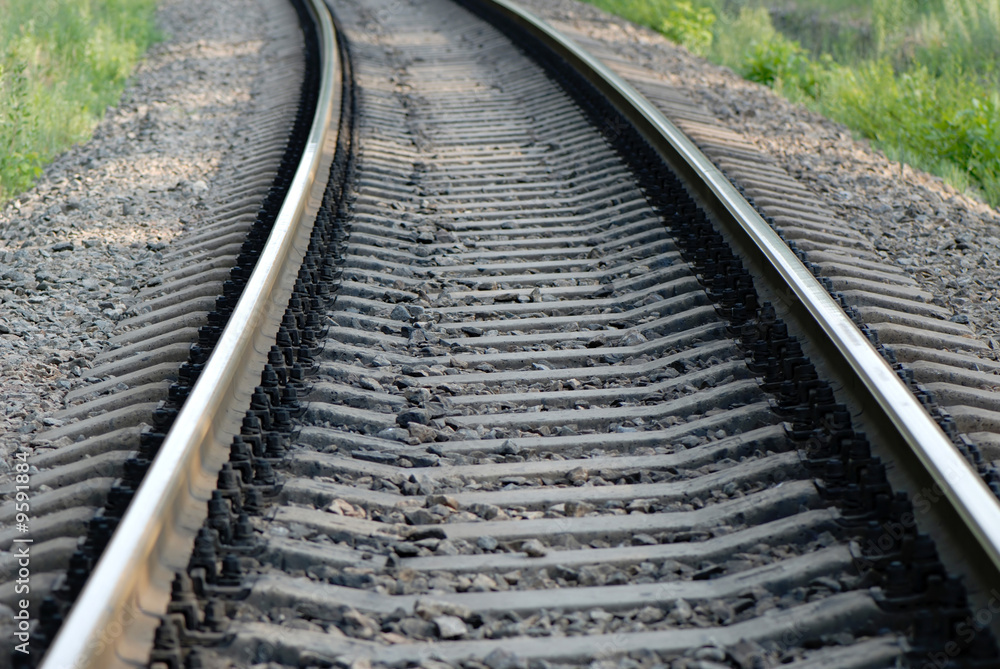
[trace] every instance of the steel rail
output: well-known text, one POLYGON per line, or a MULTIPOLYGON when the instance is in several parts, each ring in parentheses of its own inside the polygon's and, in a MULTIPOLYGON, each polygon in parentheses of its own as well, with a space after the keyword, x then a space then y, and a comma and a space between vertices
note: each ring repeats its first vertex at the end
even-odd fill
POLYGON ((977 541, 994 569, 1000 572, 1000 502, 881 355, 788 246, 694 143, 648 100, 609 67, 545 21, 509 0, 474 0, 484 7, 497 12, 556 52, 601 91, 675 169, 679 169, 699 185, 698 194, 728 212, 727 232, 755 250, 783 282, 780 292, 785 299, 797 300, 857 377, 942 492, 977 541))
POLYGON ((123 518, 43 660, 42 669, 103 669, 147 665, 156 629, 166 610, 174 574, 186 568, 195 536, 207 515, 207 504, 231 442, 250 403, 250 397, 278 329, 324 193, 337 139, 341 92, 341 72, 336 39, 330 14, 321 0, 308 0, 307 5, 318 26, 320 54, 321 88, 305 150, 261 256, 219 340, 123 518))

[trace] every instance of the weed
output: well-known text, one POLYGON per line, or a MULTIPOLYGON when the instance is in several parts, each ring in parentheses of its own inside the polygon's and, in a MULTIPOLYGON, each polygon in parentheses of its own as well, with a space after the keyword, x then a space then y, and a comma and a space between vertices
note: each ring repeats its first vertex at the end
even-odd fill
POLYGON ((0 67, 0 99, 8 102, 0 108, 0 172, 14 188, 25 188, 41 173, 41 162, 37 151, 27 150, 34 113, 30 97, 30 89, 24 63, 14 63, 8 67, 0 67))
POLYGON ((986 79, 996 81, 997 70, 1000 65, 1000 0, 942 0, 942 6, 940 11, 922 15, 914 31, 915 60, 937 72, 955 65, 986 79))
MULTIPOLYGON (((868 56, 849 58, 837 63, 828 55, 816 56, 814 51, 776 30, 766 7, 747 5, 752 0, 698 0, 686 14, 700 11, 698 25, 712 27, 712 38, 697 41, 709 59, 730 67, 748 79, 771 86, 784 95, 846 125, 875 144, 890 157, 942 176, 958 188, 973 190, 994 206, 1000 205, 1000 0, 872 0, 869 14, 872 49, 868 56)), ((608 5, 640 5, 625 17, 643 23, 684 44, 684 34, 665 29, 662 16, 645 14, 651 7, 669 8, 671 0, 590 0, 608 10, 608 5)), ((812 6, 842 9, 854 18, 867 6, 854 0, 802 0, 812 6)))
POLYGON ((595 5, 609 12, 626 18, 633 22, 650 27, 661 32, 672 40, 685 46, 695 53, 705 53, 713 40, 713 25, 716 19, 716 15, 711 8, 703 6, 698 1, 686 0, 589 0, 595 5))
POLYGON ((694 53, 703 53, 711 46, 713 39, 712 27, 716 20, 716 14, 708 7, 697 7, 687 0, 675 0, 668 9, 659 29, 666 36, 676 42, 682 44, 694 53))
POLYGON ((156 0, 35 0, 31 3, 0 1, 0 203, 28 188, 41 172, 42 166, 71 144, 86 140, 107 106, 116 102, 131 71, 150 44, 158 38, 154 25, 156 0))
POLYGON ((903 157, 916 166, 938 174, 960 185, 974 186, 988 202, 1000 204, 1000 173, 1000 97, 955 66, 943 75, 933 73, 925 66, 916 66, 898 75, 888 60, 883 59, 849 70, 831 80, 822 98, 821 110, 841 121, 872 140, 892 157, 903 157), (956 180, 956 174, 964 174, 966 178, 956 180))

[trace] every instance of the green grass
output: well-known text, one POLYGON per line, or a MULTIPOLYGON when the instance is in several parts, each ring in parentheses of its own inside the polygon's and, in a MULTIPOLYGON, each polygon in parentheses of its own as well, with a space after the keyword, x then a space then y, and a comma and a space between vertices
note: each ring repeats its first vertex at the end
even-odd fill
POLYGON ((108 105, 117 102, 128 77, 147 48, 159 38, 155 25, 155 0, 0 0, 0 202, 6 201, 31 186, 45 164, 66 148, 88 138, 108 105))
POLYGON ((688 0, 589 0, 591 4, 636 23, 650 27, 661 32, 677 43, 683 44, 696 53, 704 53, 710 48, 713 38, 712 28, 716 18, 716 12, 699 2, 688 0))
POLYGON ((971 191, 997 207, 1000 201, 1000 0, 794 0, 792 6, 785 0, 780 7, 768 7, 765 0, 683 0, 590 0, 593 4, 653 28, 698 53, 846 125, 893 158, 941 176, 960 189, 971 191), (686 18, 683 22, 673 18, 680 10, 686 18))

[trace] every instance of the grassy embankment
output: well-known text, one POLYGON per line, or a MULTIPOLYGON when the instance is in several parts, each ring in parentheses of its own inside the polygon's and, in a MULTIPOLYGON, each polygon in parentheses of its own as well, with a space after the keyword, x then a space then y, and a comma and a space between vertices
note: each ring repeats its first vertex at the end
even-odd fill
POLYGON ((87 139, 108 105, 118 101, 127 79, 141 56, 158 37, 155 27, 155 0, 0 0, 0 202, 8 200, 29 187, 47 162, 73 144, 87 139))
POLYGON ((771 0, 589 0, 592 4, 655 29, 701 55, 729 67, 746 78, 772 86, 778 92, 844 124, 871 141, 888 156, 941 176, 958 188, 977 193, 994 206, 1000 206, 1000 0, 785 0, 779 5, 771 0))

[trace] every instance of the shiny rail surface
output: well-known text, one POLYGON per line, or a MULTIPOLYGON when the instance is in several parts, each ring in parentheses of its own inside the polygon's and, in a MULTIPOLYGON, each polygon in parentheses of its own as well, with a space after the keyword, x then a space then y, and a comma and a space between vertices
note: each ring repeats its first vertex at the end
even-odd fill
MULTIPOLYGON (((501 330, 485 332, 476 326, 475 314, 489 315, 488 306, 466 301, 464 305, 440 307, 437 311, 472 320, 445 323, 435 331, 432 322, 418 322, 424 308, 411 312, 401 306, 403 316, 378 316, 345 310, 334 328, 344 339, 328 346, 326 368, 333 381, 312 387, 314 406, 307 411, 323 426, 302 429, 318 443, 342 439, 345 444, 372 448, 353 459, 324 451, 303 454, 287 468, 290 484, 278 495, 294 502, 271 516, 302 526, 327 524, 334 515, 305 510, 310 499, 328 504, 332 494, 341 504, 334 513, 344 535, 365 536, 392 546, 415 543, 389 556, 365 553, 368 564, 391 570, 403 567, 414 573, 453 572, 486 574, 488 570, 533 569, 548 563, 552 570, 573 573, 571 560, 587 565, 598 554, 623 564, 640 561, 636 554, 682 559, 690 544, 658 543, 649 537, 657 531, 688 533, 696 515, 740 518, 735 525, 759 515, 779 537, 797 533, 791 513, 800 513, 818 528, 833 527, 841 520, 833 509, 822 508, 795 451, 771 453, 768 444, 779 443, 783 429, 774 415, 762 418, 767 406, 755 382, 742 367, 742 358, 729 343, 708 341, 726 327, 708 320, 712 310, 688 270, 657 265, 647 278, 639 268, 621 284, 645 298, 662 290, 686 308, 684 319, 706 318, 700 329, 671 340, 667 337, 646 341, 632 325, 619 342, 600 340, 594 347, 617 361, 636 352, 657 354, 676 345, 678 362, 697 344, 706 349, 694 356, 706 367, 690 373, 710 385, 732 370, 736 381, 720 380, 719 396, 728 411, 746 414, 748 424, 758 425, 747 436, 722 433, 707 454, 665 453, 611 456, 616 441, 641 440, 634 430, 620 430, 618 434, 568 434, 553 437, 568 454, 566 459, 497 462, 496 473, 482 474, 482 464, 439 464, 438 458, 400 444, 396 453, 380 453, 370 432, 407 428, 409 422, 415 425, 408 435, 417 442, 423 420, 418 407, 410 418, 399 422, 409 406, 438 388, 428 377, 414 373, 405 397, 378 394, 389 375, 364 377, 359 391, 357 373, 349 368, 357 359, 375 368, 409 364, 413 373, 419 366, 386 345, 418 332, 429 341, 426 355, 439 362, 451 359, 462 372, 449 377, 460 390, 453 393, 454 404, 463 410, 450 417, 449 429, 458 432, 484 425, 474 408, 494 400, 526 408, 532 402, 525 392, 481 397, 461 384, 496 383, 498 378, 523 381, 525 375, 542 380, 550 371, 558 390, 551 390, 554 409, 541 421, 559 430, 559 420, 587 421, 612 420, 616 416, 658 416, 661 409, 645 407, 632 413, 613 404, 614 396, 638 398, 649 389, 642 383, 620 389, 613 384, 605 388, 598 383, 585 392, 576 378, 560 378, 540 354, 535 370, 523 371, 513 367, 518 353, 480 352, 474 347, 508 342, 507 327, 516 320, 490 322, 501 330), (459 523, 424 526, 421 520, 407 524, 371 521, 362 508, 388 514, 403 509, 414 512, 415 506, 399 506, 393 494, 353 485, 353 479, 384 478, 414 497, 426 496, 428 505, 442 506, 445 515, 466 507, 491 508, 505 503, 507 497, 530 509, 545 508, 549 493, 539 488, 502 489, 489 487, 527 475, 565 477, 579 487, 590 474, 576 466, 593 454, 608 476, 634 476, 633 469, 666 470, 695 464, 706 468, 715 459, 745 457, 761 444, 768 455, 739 474, 712 471, 705 479, 673 480, 632 482, 601 488, 559 488, 561 512, 555 517, 536 515, 509 521, 483 516, 459 523), (785 470, 802 477, 764 492, 750 486, 755 497, 743 496, 681 512, 669 504, 681 505, 688 495, 711 495, 711 485, 724 485, 736 491, 759 475, 763 479, 785 470), (534 528, 540 533, 573 535, 583 540, 598 537, 643 536, 643 544, 557 550, 553 552, 532 539, 534 528), (619 516, 617 521, 587 515, 586 509, 603 502, 636 502, 628 496, 660 496, 670 502, 655 512, 619 516), (475 541, 489 533, 520 547, 516 551, 495 553, 496 540, 487 553, 429 555, 425 549, 439 541, 475 541), (490 485, 473 491, 435 490, 435 486, 447 488, 449 477, 475 476, 490 485), (610 407, 594 408, 591 418, 581 418, 574 399, 587 393, 588 402, 603 396, 610 407), (364 429, 332 437, 323 431, 339 421, 344 424, 368 422, 364 429), (377 456, 406 459, 414 474, 410 479, 401 478, 396 466, 379 460, 377 456), (385 401, 392 412, 358 410, 349 402, 372 402, 385 401), (363 348, 380 338, 385 355, 377 364, 371 351, 363 348), (771 506, 797 510, 777 519, 767 515, 771 506), (449 357, 434 350, 446 340, 453 348, 449 357), (397 331, 385 323, 391 319, 412 323, 397 331), (478 360, 491 360, 481 374, 475 374, 478 360), (307 479, 317 474, 328 478, 311 484, 307 479), (364 328, 349 322, 370 319, 364 328), (338 355, 356 356, 350 362, 338 355), (590 446, 594 451, 575 451, 590 446), (585 509, 574 515, 571 508, 585 509)), ((323 56, 323 87, 306 154, 266 249, 218 344, 153 464, 136 497, 42 665, 47 668, 131 666, 148 662, 150 646, 173 587, 190 588, 190 581, 174 576, 185 571, 193 544, 205 536, 206 505, 221 471, 232 473, 222 465, 226 451, 249 407, 253 411, 251 396, 257 371, 263 366, 292 291, 291 284, 302 258, 325 186, 323 180, 332 163, 342 83, 331 19, 318 0, 311 7, 319 22, 323 56)), ((865 405, 866 419, 883 430, 894 430, 945 494, 996 574, 1000 572, 1000 504, 906 387, 800 260, 690 140, 618 75, 541 20, 507 0, 468 0, 467 5, 501 16, 554 51, 603 94, 687 184, 701 204, 724 226, 724 235, 746 262, 768 279, 768 293, 782 315, 825 341, 810 341, 811 350, 838 368, 840 376, 854 378, 852 391, 871 403, 865 405)), ((441 638, 460 638, 471 609, 484 615, 512 611, 524 613, 543 608, 587 609, 592 591, 542 588, 516 592, 465 591, 443 595, 433 603, 412 592, 386 594, 268 573, 249 586, 248 603, 263 610, 269 606, 293 607, 301 602, 321 619, 349 618, 342 606, 353 612, 350 625, 365 625, 363 611, 391 622, 399 608, 413 609, 437 626, 441 638)), ((378 646, 365 638, 325 637, 310 627, 282 628, 243 619, 232 625, 237 647, 248 661, 271 659, 254 655, 267 645, 284 664, 331 666, 335 656, 347 661, 370 656, 390 664, 434 657, 452 663, 489 651, 498 666, 505 666, 497 654, 506 643, 497 639, 452 641, 431 652, 406 643, 378 646)), ((772 564, 714 580, 659 583, 656 588, 616 583, 599 589, 610 607, 642 609, 651 620, 657 614, 647 612, 663 601, 706 600, 736 595, 744 577, 767 584, 805 583, 848 568, 856 557, 843 545, 826 547, 774 569, 772 564)), ((765 640, 797 627, 798 607, 771 616, 735 624, 714 636, 712 630, 656 631, 615 635, 615 652, 624 653, 652 649, 668 654, 710 643, 737 644, 742 633, 765 640)), ((510 269, 521 285, 510 292, 487 287, 491 297, 509 303, 525 324, 534 317, 527 313, 532 303, 544 304, 543 296, 565 301, 566 316, 548 316, 539 320, 572 322, 577 304, 591 298, 597 304, 605 293, 589 294, 586 281, 574 286, 548 286, 532 272, 510 269), (530 289, 536 279, 540 288, 530 289)), ((858 619, 891 620, 894 612, 877 610, 861 588, 802 605, 807 614, 824 613, 832 629, 858 619)), ((573 637, 526 639, 523 635, 517 647, 531 657, 576 661, 608 652, 603 637, 573 637)), ((899 649, 889 636, 859 642, 858 648, 830 649, 828 657, 815 660, 854 666, 868 653, 881 658, 893 658, 899 649)), ((383 297, 362 275, 377 275, 383 270, 356 266, 352 290, 360 291, 344 297, 345 304, 372 304, 383 297)), ((275 566, 287 561, 321 558, 291 541, 275 540, 268 557, 275 566)), ((545 271, 558 275, 563 261, 548 259, 547 234, 543 229, 538 240, 521 239, 526 257, 536 252, 545 271)), ((525 341, 584 341, 583 335, 548 324, 526 335, 525 341)), ((725 554, 750 543, 758 529, 741 528, 737 537, 715 536, 717 554, 725 554)), ((456 232, 466 235, 483 258, 489 258, 491 243, 502 249, 504 242, 488 238, 480 249, 475 244, 482 242, 474 220, 456 232)), ((365 243, 385 250, 398 241, 391 232, 379 233, 366 229, 360 233, 365 243)), ((636 241, 651 258, 656 253, 679 257, 671 241, 636 241)), ((550 357, 582 367, 586 351, 570 347, 554 349, 550 357)), ((479 449, 475 439, 450 441, 439 453, 463 456, 479 449)), ((616 242, 609 231, 582 224, 596 247, 614 248, 616 242)), ((503 442, 494 437, 500 455, 516 456, 533 437, 503 442)), ((348 566, 361 552, 339 548, 340 554, 322 557, 332 565, 348 566)), ((493 420, 495 425, 529 425, 523 409, 493 420)), ((414 274, 399 273, 403 279, 384 294, 414 292, 414 274)), ((626 222, 640 240, 655 239, 644 227, 648 219, 626 222)), ((685 411, 711 422, 701 398, 685 411)), ((621 374, 621 367, 600 367, 594 376, 621 374)), ((665 395, 672 384, 665 375, 654 388, 665 395)), ((484 289, 470 285, 464 299, 484 289)), ((444 275, 451 271, 446 263, 439 268, 444 275)), ((679 365, 685 375, 691 371, 685 363, 679 365)), ((629 369, 644 374, 638 363, 629 369)), ((687 399, 681 395, 676 402, 682 406, 687 399)), ((488 228, 487 238, 500 230, 488 228)), ((486 269, 495 258, 482 262, 486 269)), ((615 316, 601 315, 608 323, 615 316)), ((644 445, 654 444, 651 434, 644 445)), ((462 268, 453 271, 460 280, 462 268)), ((568 260, 563 265, 575 273, 568 260)), ((539 451, 554 447, 537 445, 539 451)))
POLYGON ((806 310, 828 340, 818 345, 832 347, 852 370, 915 455, 945 493, 957 512, 971 530, 996 570, 1000 574, 1000 503, 898 376, 827 291, 779 236, 691 140, 630 84, 571 40, 531 13, 508 0, 479 0, 493 6, 544 42, 584 73, 676 168, 679 160, 682 171, 690 173, 702 196, 713 199, 729 213, 729 219, 721 218, 733 236, 745 238, 766 261, 783 283, 778 289, 787 297, 786 305, 794 301, 806 310))
POLYGON ((217 345, 121 523, 43 661, 45 669, 124 667, 145 664, 155 630, 170 598, 170 586, 176 572, 184 569, 197 530, 207 513, 206 505, 227 452, 226 448, 249 404, 254 372, 262 366, 286 305, 325 186, 334 150, 341 90, 338 48, 329 12, 321 2, 314 0, 309 4, 319 27, 322 69, 322 86, 306 149, 262 255, 217 345))

